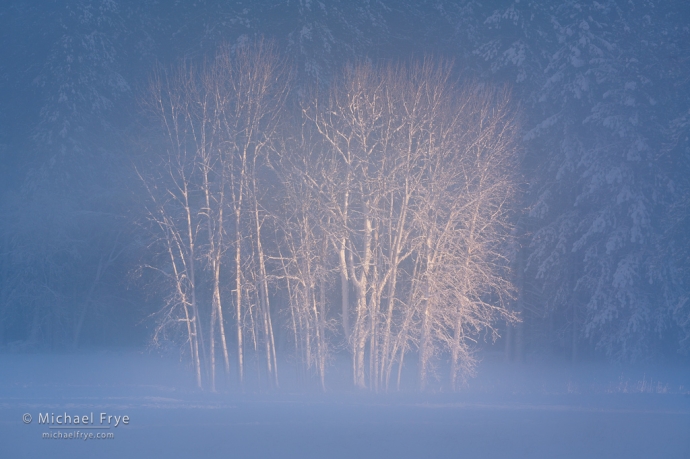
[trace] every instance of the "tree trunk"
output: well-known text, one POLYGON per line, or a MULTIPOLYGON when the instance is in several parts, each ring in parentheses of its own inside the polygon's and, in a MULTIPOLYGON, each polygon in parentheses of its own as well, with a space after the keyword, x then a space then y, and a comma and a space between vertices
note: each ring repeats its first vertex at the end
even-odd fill
POLYGON ((347 272, 346 255, 346 239, 342 238, 339 251, 341 296, 341 310, 342 324, 344 337, 346 344, 349 340, 351 335, 349 320, 349 281, 347 272))
POLYGON ((238 375, 240 384, 243 388, 244 380, 243 349, 242 307, 242 285, 241 246, 240 217, 239 212, 236 214, 235 261, 235 302, 236 324, 237 346, 238 368, 238 375))
POLYGON ((261 238, 261 227, 258 203, 256 192, 256 178, 252 176, 254 227, 255 225, 256 248, 258 257, 259 279, 259 296, 262 312, 265 338, 266 356, 267 372, 272 385, 278 387, 279 383, 278 380, 277 361, 275 349, 275 342, 270 310, 269 298, 268 279, 265 263, 265 258, 261 238))

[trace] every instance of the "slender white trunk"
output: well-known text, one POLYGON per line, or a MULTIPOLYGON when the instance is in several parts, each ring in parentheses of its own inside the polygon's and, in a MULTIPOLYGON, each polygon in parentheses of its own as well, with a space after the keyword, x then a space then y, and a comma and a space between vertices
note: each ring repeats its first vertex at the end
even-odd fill
POLYGON ((235 248, 235 304, 236 324, 237 346, 238 370, 240 385, 244 385, 243 344, 242 293, 241 250, 242 239, 240 229, 240 216, 238 211, 236 215, 235 248))
MULTIPOLYGON (((273 384, 277 387, 279 384, 278 378, 277 361, 275 349, 275 341, 270 310, 268 281, 268 277, 265 262, 265 257, 261 237, 261 225, 257 195, 255 169, 252 179, 253 216, 256 248, 258 258, 259 280, 259 297, 261 306, 263 321, 265 341, 266 361, 268 374, 273 384)), ((254 164, 254 169, 256 168, 256 164, 254 164)))
POLYGON ((347 270, 346 255, 346 239, 342 238, 340 242, 339 253, 340 282, 341 288, 341 317, 344 337, 346 343, 349 341, 351 333, 349 321, 350 312, 349 309, 349 282, 347 270))

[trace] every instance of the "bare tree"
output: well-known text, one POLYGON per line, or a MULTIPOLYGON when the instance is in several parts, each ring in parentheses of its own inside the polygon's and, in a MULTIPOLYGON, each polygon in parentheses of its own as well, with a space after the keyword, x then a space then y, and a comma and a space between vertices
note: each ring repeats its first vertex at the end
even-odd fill
POLYGON ((223 305, 223 266, 232 265, 238 372, 240 383, 244 380, 244 330, 249 324, 253 338, 260 337, 264 347, 267 370, 273 385, 278 385, 277 361, 269 296, 269 278, 262 232, 267 215, 261 202, 261 169, 276 131, 289 85, 289 71, 270 43, 256 41, 221 47, 212 62, 199 67, 185 63, 169 76, 161 71, 153 78, 148 105, 162 123, 167 147, 155 176, 145 178, 154 207, 148 212, 160 231, 160 238, 168 248, 177 294, 177 303, 170 304, 165 316, 170 318, 175 304, 182 305, 188 326, 188 335, 200 385, 202 364, 199 349, 204 360, 208 347, 208 368, 211 390, 216 390, 216 347, 220 345, 226 373, 231 372, 223 305), (210 285, 210 292, 204 291, 201 297, 210 300, 210 305, 200 309, 198 302, 200 285, 210 285), (204 327, 200 322, 207 323, 208 343, 204 345, 201 335, 204 327), (255 291, 256 308, 248 294, 255 291), (234 255, 230 261, 226 255, 232 247, 234 255), (244 320, 248 311, 250 321, 244 320))
POLYGON ((506 94, 495 95, 485 90, 470 88, 451 105, 457 115, 448 118, 450 129, 440 137, 447 139, 437 145, 428 167, 429 175, 422 185, 423 197, 415 213, 419 233, 425 242, 421 245, 423 292, 418 304, 421 314, 420 356, 419 371, 421 388, 425 387, 429 362, 436 350, 436 343, 443 344, 451 353, 451 386, 456 389, 459 376, 472 374, 474 363, 469 343, 480 331, 488 329, 497 337, 493 325, 499 318, 515 320, 504 307, 505 297, 511 295, 508 270, 509 262, 504 256, 508 234, 508 204, 514 192, 512 170, 515 158, 515 125, 508 110, 506 94))
POLYGON ((349 67, 342 79, 335 84, 325 103, 315 100, 303 113, 312 121, 330 149, 330 157, 317 179, 322 210, 331 224, 327 232, 339 254, 341 284, 343 308, 343 325, 349 323, 349 287, 355 291, 352 331, 347 336, 352 354, 353 379, 356 386, 380 390, 388 387, 394 362, 401 368, 406 350, 414 346, 418 348, 420 384, 424 388, 432 356, 445 349, 451 353, 452 383, 455 387, 458 374, 471 371, 473 361, 468 343, 500 317, 512 319, 502 304, 502 298, 510 293, 510 283, 503 281, 505 261, 500 255, 507 225, 506 205, 513 192, 510 166, 514 156, 515 127, 507 104, 507 94, 496 95, 474 88, 461 92, 451 78, 451 64, 427 60, 419 64, 377 67, 366 64, 349 67))
POLYGON ((299 136, 287 136, 283 138, 282 148, 278 149, 279 157, 276 170, 281 180, 284 197, 281 201, 283 211, 276 214, 279 230, 279 257, 288 297, 290 323, 297 354, 306 372, 316 369, 322 390, 326 389, 325 376, 327 363, 334 344, 328 337, 332 331, 327 296, 331 275, 338 267, 334 253, 330 251, 331 240, 328 231, 331 227, 331 215, 323 211, 321 194, 325 192, 322 180, 316 180, 327 166, 321 152, 319 140, 310 124, 304 124, 299 127, 293 127, 291 132, 301 132, 299 136))
POLYGON ((185 323, 186 339, 189 345, 198 387, 202 389, 202 364, 200 348, 203 344, 199 310, 197 300, 196 252, 199 226, 199 217, 195 202, 197 165, 195 161, 196 153, 189 129, 189 99, 185 93, 191 83, 188 78, 194 73, 185 65, 181 65, 177 73, 171 76, 158 71, 150 81, 149 98, 145 100, 147 107, 161 122, 167 149, 153 165, 150 176, 140 172, 140 176, 147 190, 150 199, 147 208, 149 218, 157 232, 157 239, 168 259, 167 268, 152 266, 167 277, 172 283, 173 291, 160 315, 159 325, 154 336, 154 341, 170 327, 180 322, 185 323))
POLYGON ((235 310, 236 314, 238 359, 240 380, 243 381, 243 305, 246 300, 242 296, 244 284, 250 276, 255 280, 258 303, 258 317, 264 346, 267 371, 274 385, 278 384, 277 360, 269 294, 269 277, 266 265, 267 258, 263 241, 263 226, 267 216, 261 201, 260 189, 261 171, 276 135, 290 85, 290 73, 286 63, 271 43, 260 40, 254 43, 241 43, 232 48, 227 46, 221 49, 216 59, 218 67, 218 79, 222 81, 222 89, 228 100, 219 114, 223 142, 222 147, 228 156, 228 174, 230 194, 230 207, 234 215, 234 226, 235 310), (256 270, 249 276, 242 274, 245 266, 256 270), (242 253, 245 240, 250 241, 248 253, 242 253), (245 257, 251 255, 254 259, 245 264, 245 257))

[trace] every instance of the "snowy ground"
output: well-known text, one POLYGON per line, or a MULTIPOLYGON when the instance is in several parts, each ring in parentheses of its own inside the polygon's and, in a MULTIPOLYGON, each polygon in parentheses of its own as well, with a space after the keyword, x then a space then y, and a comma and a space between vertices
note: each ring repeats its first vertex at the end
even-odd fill
POLYGON ((191 375, 176 362, 149 355, 111 352, 64 355, 0 355, 0 456, 4 458, 72 457, 115 458, 388 458, 690 458, 690 369, 655 366, 623 367, 596 365, 514 365, 486 362, 479 367, 479 374, 462 393, 402 394, 376 395, 337 390, 324 394, 306 393, 287 388, 274 393, 200 393, 194 390, 191 375), (73 429, 50 429, 51 425, 38 422, 44 414, 94 417, 94 424, 72 425, 73 429), (42 439, 43 433, 113 433, 113 439, 42 439), (129 424, 105 429, 87 429, 83 427, 101 427, 100 414, 129 417, 129 424), (23 423, 22 416, 30 413, 31 423, 23 423))

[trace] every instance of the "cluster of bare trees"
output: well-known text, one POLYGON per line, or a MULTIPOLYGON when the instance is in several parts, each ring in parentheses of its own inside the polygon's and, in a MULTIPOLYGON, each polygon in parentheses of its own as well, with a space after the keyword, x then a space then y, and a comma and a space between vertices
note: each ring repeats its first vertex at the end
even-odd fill
MULTIPOLYGON (((312 98, 304 107, 303 118, 319 147, 300 149, 311 158, 302 161, 300 193, 287 193, 297 199, 289 207, 294 208, 304 198, 315 201, 298 214, 303 227, 316 227, 323 241, 313 242, 314 236, 307 237, 297 253, 311 253, 321 264, 314 268, 322 285, 328 272, 339 274, 342 332, 351 354, 354 385, 378 390, 388 388, 395 368, 398 382, 407 350, 417 352, 420 388, 424 389, 434 356, 447 351, 451 364, 451 384, 455 387, 459 378, 470 374, 474 362, 469 344, 481 330, 491 330, 497 318, 513 319, 502 304, 510 292, 505 256, 509 201, 513 191, 515 125, 508 110, 506 94, 496 94, 473 85, 460 92, 451 79, 450 65, 429 60, 412 66, 386 66, 377 68, 365 63, 348 69, 326 97, 312 98)), ((315 321, 314 336, 323 335, 323 320, 315 321)), ((315 312, 323 309, 324 293, 320 293, 315 312)), ((300 176, 288 180, 295 186, 300 176)))
POLYGON ((274 333, 270 310, 266 255, 262 243, 265 213, 260 202, 259 171, 277 127, 287 93, 289 77, 284 61, 277 56, 271 45, 261 42, 222 48, 211 62, 199 67, 184 63, 171 73, 160 71, 152 79, 147 108, 162 122, 165 140, 165 152, 151 174, 142 177, 149 191, 148 215, 155 226, 167 258, 159 268, 171 282, 172 292, 157 329, 156 338, 176 324, 182 324, 200 388, 206 374, 211 389, 215 391, 217 351, 221 352, 226 373, 230 373, 229 341, 226 327, 228 306, 233 305, 238 372, 241 383, 244 379, 244 353, 247 330, 255 350, 263 347, 268 374, 273 382, 278 382, 274 333))
POLYGON ((160 71, 153 80, 149 105, 164 125, 166 150, 154 171, 143 177, 150 193, 149 214, 167 258, 154 266, 171 281, 171 296, 161 315, 159 334, 181 329, 193 361, 199 387, 207 377, 215 390, 216 351, 222 352, 226 372, 230 372, 230 345, 235 342, 237 373, 243 381, 245 349, 252 347, 263 360, 273 385, 279 384, 273 322, 278 316, 293 340, 295 352, 305 369, 317 376, 324 389, 327 365, 334 352, 350 352, 354 385, 382 391, 400 379, 406 356, 416 356, 420 388, 424 389, 437 361, 444 356, 451 362, 450 381, 453 389, 473 371, 472 343, 483 333, 496 337, 496 320, 516 320, 504 304, 511 294, 508 253, 509 213, 514 187, 516 125, 506 95, 471 83, 461 87, 452 79, 451 64, 429 59, 413 65, 352 65, 324 92, 300 91, 300 110, 289 110, 286 103, 291 83, 289 68, 272 47, 260 41, 222 48, 213 62, 198 68, 185 64, 170 75, 160 71), (281 298, 281 309, 270 299, 281 298), (233 341, 225 331, 232 326, 233 341))

